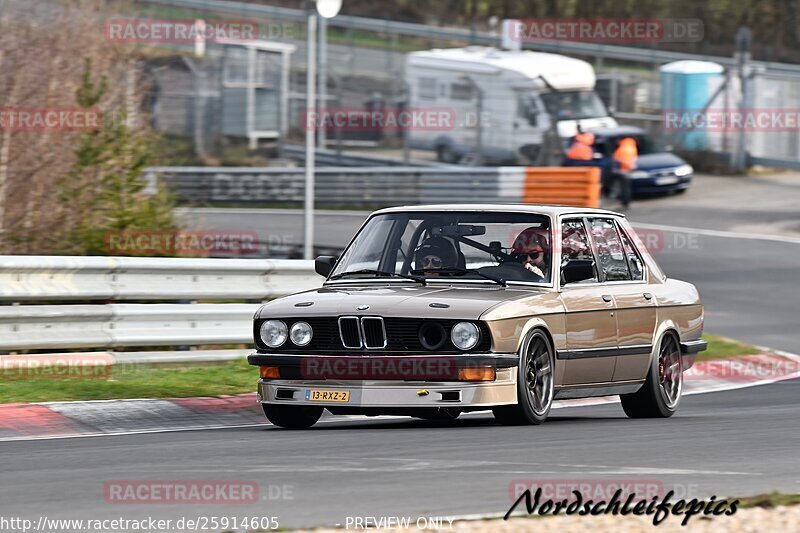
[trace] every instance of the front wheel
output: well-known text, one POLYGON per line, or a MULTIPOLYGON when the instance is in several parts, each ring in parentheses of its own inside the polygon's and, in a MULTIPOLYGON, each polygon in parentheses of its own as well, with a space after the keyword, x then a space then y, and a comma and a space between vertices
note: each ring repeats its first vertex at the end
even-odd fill
POLYGON ((505 425, 537 425, 543 423, 547 417, 551 408, 554 395, 554 377, 553 348, 546 334, 541 330, 537 329, 531 335, 520 359, 518 370, 517 388, 518 400, 516 405, 494 407, 493 412, 496 420, 505 425))
POLYGON ((268 420, 276 426, 292 429, 302 429, 309 428, 317 422, 323 413, 323 407, 303 406, 290 406, 267 404, 262 404, 263 410, 268 420))
POLYGON ((681 399, 683 378, 680 348, 677 338, 674 333, 667 333, 662 337, 657 357, 653 358, 649 372, 644 385, 636 393, 620 395, 622 407, 627 416, 631 418, 664 418, 672 416, 676 411, 681 399))

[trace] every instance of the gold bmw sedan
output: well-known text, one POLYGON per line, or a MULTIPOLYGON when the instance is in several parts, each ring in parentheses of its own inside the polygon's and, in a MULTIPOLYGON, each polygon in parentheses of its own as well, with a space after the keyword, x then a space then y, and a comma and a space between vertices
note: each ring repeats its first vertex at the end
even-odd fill
POLYGON ((546 419, 555 399, 618 395, 628 417, 669 417, 676 411, 682 394, 683 373, 707 344, 701 338, 704 316, 700 296, 692 284, 666 277, 622 214, 596 209, 531 205, 467 205, 415 206, 384 209, 371 214, 340 257, 318 257, 315 262, 315 271, 326 278, 323 287, 268 302, 254 316, 255 351, 247 360, 260 369, 259 400, 269 421, 280 427, 307 428, 315 424, 326 408, 331 414, 404 415, 437 420, 451 420, 468 411, 490 410, 502 424, 540 424, 546 419))

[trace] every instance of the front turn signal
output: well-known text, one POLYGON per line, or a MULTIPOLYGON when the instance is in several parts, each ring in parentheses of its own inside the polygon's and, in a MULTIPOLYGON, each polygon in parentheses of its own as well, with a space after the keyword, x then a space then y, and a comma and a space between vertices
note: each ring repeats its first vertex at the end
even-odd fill
POLYGON ((496 373, 494 368, 490 367, 474 367, 470 368, 459 369, 458 376, 459 381, 494 381, 496 378, 496 373))
POLYGON ((280 378, 279 368, 274 366, 259 366, 261 379, 276 379, 280 378))

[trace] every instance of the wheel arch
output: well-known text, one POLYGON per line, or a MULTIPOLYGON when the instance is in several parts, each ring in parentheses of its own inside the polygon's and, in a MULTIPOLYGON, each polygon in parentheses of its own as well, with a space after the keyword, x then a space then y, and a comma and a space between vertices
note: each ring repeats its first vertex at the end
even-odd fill
POLYGON ((553 375, 557 387, 562 382, 564 369, 563 362, 556 357, 557 349, 553 335, 545 321, 541 318, 537 317, 532 317, 525 325, 519 339, 517 348, 517 352, 521 358, 523 353, 523 348, 527 347, 531 336, 534 331, 540 330, 548 340, 553 351, 552 355, 553 375))
POLYGON ((678 343, 681 342, 680 330, 677 324, 672 319, 667 319, 660 323, 655 332, 653 339, 653 345, 651 350, 650 363, 652 364, 654 358, 659 356, 658 355, 661 342, 665 335, 670 334, 674 334, 678 343))

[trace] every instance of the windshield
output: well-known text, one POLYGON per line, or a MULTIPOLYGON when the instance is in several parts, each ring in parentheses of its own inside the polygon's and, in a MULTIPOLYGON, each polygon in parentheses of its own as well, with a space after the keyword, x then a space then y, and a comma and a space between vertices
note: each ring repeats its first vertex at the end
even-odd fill
POLYGON ((331 278, 366 278, 384 275, 415 275, 430 280, 445 280, 450 281, 500 279, 498 280, 549 284, 551 279, 551 236, 549 216, 521 213, 431 212, 409 212, 378 215, 371 218, 343 254, 331 274, 331 278))
POLYGON ((559 120, 574 120, 607 117, 608 113, 605 106, 602 101, 594 91, 588 90, 582 91, 563 91, 543 93, 541 97, 549 114, 559 120))

